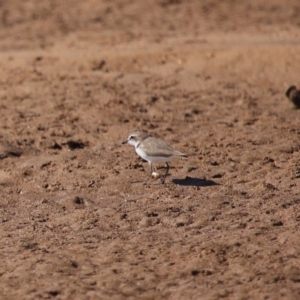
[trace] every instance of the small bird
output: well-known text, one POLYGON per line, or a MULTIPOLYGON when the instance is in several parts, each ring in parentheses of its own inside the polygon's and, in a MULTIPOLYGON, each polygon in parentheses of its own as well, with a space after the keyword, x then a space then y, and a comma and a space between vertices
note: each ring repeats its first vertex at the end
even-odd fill
POLYGON ((161 184, 164 184, 167 175, 169 170, 169 166, 168 162, 169 162, 178 157, 187 158, 187 155, 175 149, 169 145, 165 141, 150 136, 145 132, 136 131, 129 135, 128 139, 121 144, 127 143, 135 147, 136 152, 140 157, 148 162, 150 166, 150 176, 144 182, 145 185, 149 179, 152 175, 153 171, 152 167, 152 163, 157 162, 166 162, 166 171, 165 175, 161 178, 161 184))
POLYGON ((298 90, 297 89, 295 85, 289 87, 285 94, 288 98, 293 104, 295 108, 300 108, 300 91, 298 90))

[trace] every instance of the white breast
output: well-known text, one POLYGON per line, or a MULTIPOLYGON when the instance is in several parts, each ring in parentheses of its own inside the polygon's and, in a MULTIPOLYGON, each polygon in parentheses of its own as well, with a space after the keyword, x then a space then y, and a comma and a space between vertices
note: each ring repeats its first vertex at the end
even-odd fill
POLYGON ((145 152, 141 149, 138 147, 135 148, 137 154, 142 158, 147 161, 150 162, 152 162, 151 158, 149 158, 145 152))

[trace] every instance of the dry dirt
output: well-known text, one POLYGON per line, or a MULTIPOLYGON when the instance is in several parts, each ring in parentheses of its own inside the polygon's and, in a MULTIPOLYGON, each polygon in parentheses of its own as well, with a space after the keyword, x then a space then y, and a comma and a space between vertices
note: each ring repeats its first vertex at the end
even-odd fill
POLYGON ((3 0, 0 7, 0 103, 1 107, 0 180, 1 243, 0 286, 0 299, 300 299, 300 161, 300 111, 293 108, 284 94, 289 85, 300 85, 300 4, 298 0, 279 1, 155 0, 75 1, 3 0), (149 166, 136 155, 133 147, 120 144, 135 129, 144 130, 165 140, 181 151, 189 154, 189 159, 173 161, 165 186, 152 181, 146 186, 140 183, 149 173, 149 166))

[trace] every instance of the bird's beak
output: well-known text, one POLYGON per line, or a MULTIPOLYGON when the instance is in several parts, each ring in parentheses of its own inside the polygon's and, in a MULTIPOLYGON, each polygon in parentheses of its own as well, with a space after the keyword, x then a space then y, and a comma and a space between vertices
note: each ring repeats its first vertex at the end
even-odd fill
POLYGON ((124 144, 125 144, 129 141, 126 140, 121 143, 124 144))

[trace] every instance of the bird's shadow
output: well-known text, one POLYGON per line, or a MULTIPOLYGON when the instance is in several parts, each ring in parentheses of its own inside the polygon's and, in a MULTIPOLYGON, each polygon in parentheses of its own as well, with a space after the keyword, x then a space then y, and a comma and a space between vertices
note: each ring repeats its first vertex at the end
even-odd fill
POLYGON ((219 185, 219 184, 212 180, 203 179, 199 178, 195 178, 187 176, 183 179, 172 179, 172 183, 184 186, 205 187, 219 185))

